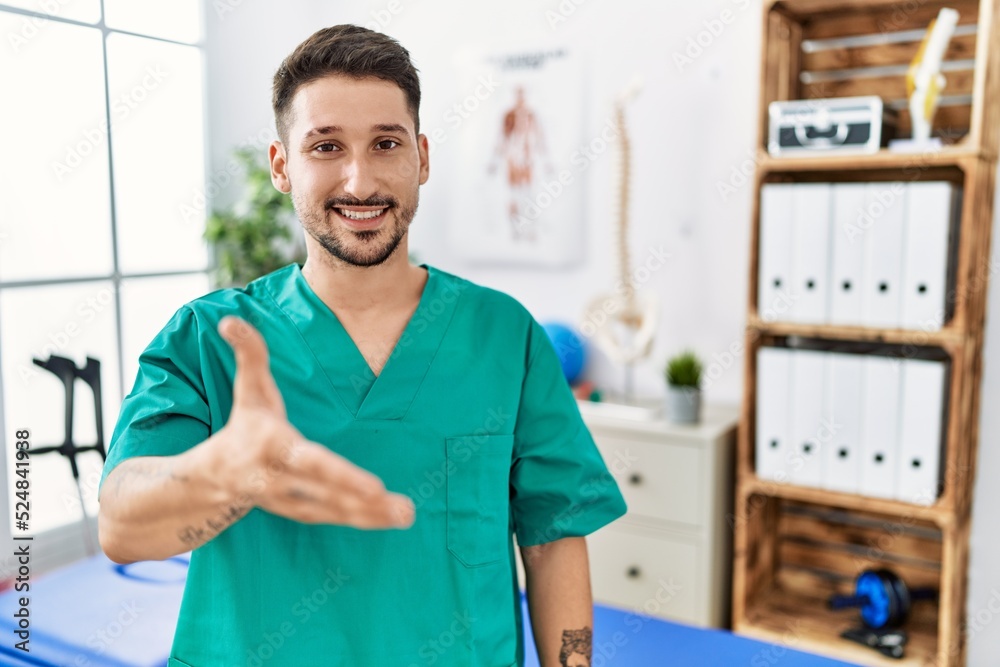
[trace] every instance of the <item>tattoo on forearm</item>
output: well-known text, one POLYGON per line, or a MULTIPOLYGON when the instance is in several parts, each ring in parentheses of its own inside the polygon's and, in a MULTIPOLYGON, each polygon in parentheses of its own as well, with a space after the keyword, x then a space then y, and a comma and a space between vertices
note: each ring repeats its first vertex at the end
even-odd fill
POLYGON ((178 532, 178 538, 187 546, 193 549, 209 541, 247 514, 254 505, 245 498, 246 502, 232 504, 225 508, 217 515, 206 520, 203 526, 188 526, 178 532))
POLYGON ((562 644, 559 657, 561 667, 590 667, 592 655, 592 631, 590 627, 586 627, 576 630, 563 630, 562 635, 562 644))

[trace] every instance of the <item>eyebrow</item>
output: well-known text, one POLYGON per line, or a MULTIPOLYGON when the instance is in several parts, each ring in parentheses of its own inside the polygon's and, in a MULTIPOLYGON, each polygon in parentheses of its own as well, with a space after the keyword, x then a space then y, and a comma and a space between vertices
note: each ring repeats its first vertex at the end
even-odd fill
POLYGON ((377 124, 372 127, 372 131, 383 132, 400 133, 407 134, 408 130, 403 126, 399 124, 377 124))
MULTIPOLYGON (((307 140, 315 136, 322 136, 335 134, 343 132, 342 126, 331 125, 312 128, 305 134, 304 139, 307 140)), ((408 130, 403 126, 399 124, 377 124, 372 126, 371 132, 390 132, 408 134, 408 130)))

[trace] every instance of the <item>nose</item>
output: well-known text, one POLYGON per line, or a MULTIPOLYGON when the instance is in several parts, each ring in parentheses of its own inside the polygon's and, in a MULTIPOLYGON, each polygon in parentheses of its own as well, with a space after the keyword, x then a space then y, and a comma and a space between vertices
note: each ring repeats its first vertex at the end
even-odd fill
POLYGON ((364 200, 377 193, 377 180, 374 168, 367 154, 357 154, 345 163, 344 182, 344 189, 345 193, 360 200, 364 200))

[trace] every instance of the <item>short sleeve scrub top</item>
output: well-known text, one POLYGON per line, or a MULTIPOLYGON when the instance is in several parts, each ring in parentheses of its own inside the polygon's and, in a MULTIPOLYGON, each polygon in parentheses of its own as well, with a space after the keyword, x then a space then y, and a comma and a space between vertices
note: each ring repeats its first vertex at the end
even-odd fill
POLYGON ((390 490, 410 496, 416 505, 415 524, 408 530, 365 531, 339 526, 302 524, 256 508, 193 552, 169 665, 175 667, 292 666, 408 667, 415 665, 506 667, 523 664, 522 626, 512 536, 524 547, 590 533, 625 513, 625 503, 582 420, 549 338, 529 313, 513 298, 423 264, 429 275, 420 302, 381 373, 376 377, 338 319, 310 287, 295 263, 239 288, 221 289, 183 305, 142 353, 135 385, 123 403, 102 478, 129 457, 176 455, 200 443, 225 425, 231 409, 235 359, 216 327, 223 316, 236 315, 256 326, 269 346, 272 372, 286 403, 289 421, 305 436, 379 476, 390 490))

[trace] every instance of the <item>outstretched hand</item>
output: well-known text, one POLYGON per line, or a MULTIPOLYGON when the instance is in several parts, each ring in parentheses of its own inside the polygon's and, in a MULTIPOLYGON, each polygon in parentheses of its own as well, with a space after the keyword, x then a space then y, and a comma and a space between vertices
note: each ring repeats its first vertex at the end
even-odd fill
POLYGON ((228 315, 219 323, 219 332, 234 350, 236 359, 232 410, 224 431, 223 473, 228 489, 252 499, 255 505, 272 513, 305 523, 326 523, 369 529, 409 527, 413 522, 415 510, 412 501, 405 496, 388 492, 379 478, 319 444, 306 439, 288 421, 284 401, 270 371, 268 350, 264 339, 254 327, 240 318, 228 315))

